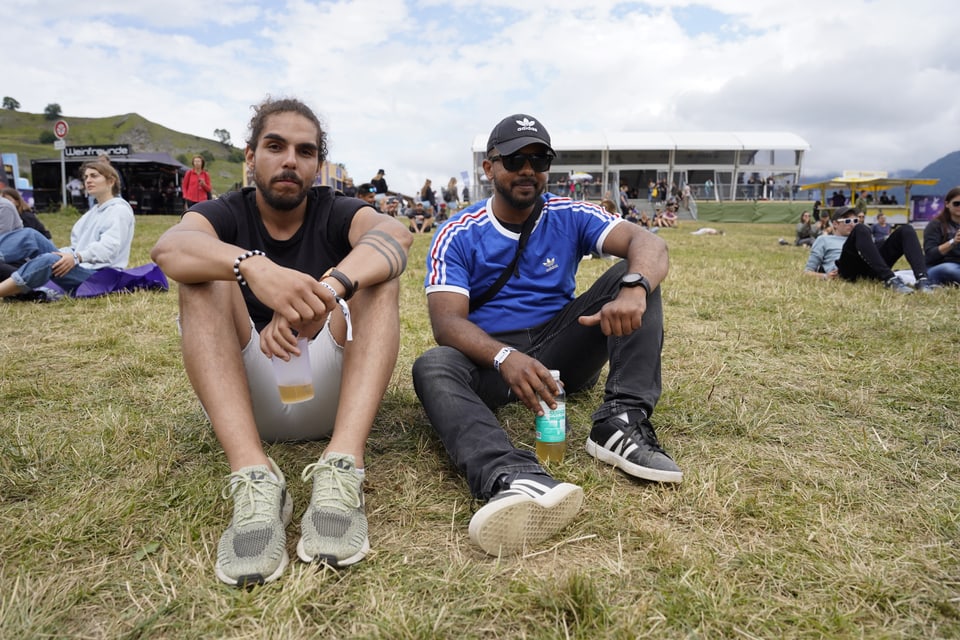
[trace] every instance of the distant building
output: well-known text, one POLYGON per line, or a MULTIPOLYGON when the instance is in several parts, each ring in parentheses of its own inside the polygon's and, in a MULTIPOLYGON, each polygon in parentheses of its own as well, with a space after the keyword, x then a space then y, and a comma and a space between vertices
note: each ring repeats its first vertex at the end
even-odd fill
MULTIPOLYGON (((621 184, 626 184, 635 198, 646 200, 650 183, 664 182, 667 186, 689 184, 695 198, 715 200, 741 200, 766 196, 763 185, 767 178, 773 177, 779 194, 790 196, 799 182, 804 152, 811 146, 798 135, 784 132, 607 132, 583 134, 551 131, 552 145, 559 154, 550 171, 548 190, 562 195, 571 175, 581 179, 584 173, 590 176, 583 193, 585 197, 599 200, 607 190, 616 194, 621 184), (751 176, 755 180, 748 186, 751 176)), ((486 197, 492 192, 482 168, 488 134, 478 134, 473 141, 473 199, 486 197)))

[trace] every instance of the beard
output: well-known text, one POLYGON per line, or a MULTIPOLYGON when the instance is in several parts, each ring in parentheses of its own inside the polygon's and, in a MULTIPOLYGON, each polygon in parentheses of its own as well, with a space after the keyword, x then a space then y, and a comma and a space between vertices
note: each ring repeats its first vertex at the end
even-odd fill
POLYGON ((498 181, 494 181, 494 187, 498 196, 503 198, 510 207, 518 210, 522 210, 533 206, 538 198, 543 194, 545 188, 538 186, 535 180, 517 180, 507 185, 505 185, 498 181), (513 195, 512 187, 516 185, 531 185, 535 188, 533 195, 527 198, 520 198, 513 195))
POLYGON ((284 172, 269 180, 264 179, 255 174, 254 181, 265 203, 275 209, 283 211, 293 210, 303 202, 309 192, 310 186, 304 186, 298 175, 293 172, 284 172), (272 183, 279 180, 295 182, 300 187, 300 191, 290 194, 277 193, 271 189, 272 183))

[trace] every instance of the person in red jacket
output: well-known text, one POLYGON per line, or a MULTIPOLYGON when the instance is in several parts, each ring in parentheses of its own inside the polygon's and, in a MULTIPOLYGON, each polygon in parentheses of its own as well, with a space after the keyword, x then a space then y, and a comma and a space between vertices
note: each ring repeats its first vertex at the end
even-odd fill
POLYGON ((205 159, 199 155, 195 155, 192 160, 193 168, 187 171, 183 179, 182 192, 185 203, 185 208, 189 209, 196 203, 210 199, 211 191, 211 183, 209 174, 205 170, 205 159))

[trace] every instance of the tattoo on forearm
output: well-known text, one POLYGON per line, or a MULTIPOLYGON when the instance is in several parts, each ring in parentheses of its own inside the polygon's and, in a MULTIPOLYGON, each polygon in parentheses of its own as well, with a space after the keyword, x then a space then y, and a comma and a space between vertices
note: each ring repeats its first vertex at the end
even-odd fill
POLYGON ((372 230, 362 236, 357 246, 365 245, 372 248, 382 255, 391 268, 387 279, 392 279, 398 276, 405 270, 407 262, 407 254, 396 240, 386 232, 376 230, 372 230))

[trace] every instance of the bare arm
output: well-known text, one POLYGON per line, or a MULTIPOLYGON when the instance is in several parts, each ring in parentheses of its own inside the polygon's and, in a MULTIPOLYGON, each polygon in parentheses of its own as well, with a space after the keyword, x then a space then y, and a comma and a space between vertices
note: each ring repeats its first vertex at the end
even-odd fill
MULTIPOLYGON (((334 268, 354 284, 354 291, 396 278, 404 271, 407 261, 407 253, 412 242, 409 231, 394 219, 379 213, 369 207, 364 207, 357 212, 352 220, 349 235, 351 252, 334 268)), ((316 293, 320 289, 320 296, 327 304, 325 313, 311 318, 301 315, 302 321, 291 320, 287 314, 281 314, 258 293, 262 277, 263 286, 269 289, 276 286, 267 264, 262 260, 256 260, 245 273, 249 285, 259 299, 275 309, 274 318, 261 333, 261 349, 266 353, 279 354, 283 351, 292 352, 296 349, 296 335, 293 330, 302 333, 314 334, 322 328, 327 312, 331 311, 335 303, 329 294, 332 288, 341 297, 347 296, 347 287, 334 276, 327 276, 318 281, 306 274, 299 274, 308 278, 316 293)))
POLYGON ((151 251, 151 259, 158 264, 169 277, 181 283, 192 284, 220 280, 230 281, 235 279, 233 268, 234 260, 249 249, 221 241, 208 220, 196 212, 186 212, 178 223, 162 234, 151 251))
MULTIPOLYGON (((494 357, 507 345, 495 339, 468 319, 469 298, 458 293, 446 292, 434 292, 427 296, 430 316, 435 338, 439 345, 453 347, 482 367, 493 368, 494 357)), ((559 391, 547 368, 537 360, 521 352, 517 351, 510 354, 500 367, 500 373, 518 399, 528 408, 539 415, 543 412, 538 400, 542 397, 551 407, 555 407, 554 395, 559 391)))
MULTIPOLYGON (((614 227, 604 242, 603 252, 627 259, 629 273, 642 273, 649 281, 652 290, 658 287, 667 274, 669 267, 669 261, 666 243, 656 235, 648 232, 637 225, 622 223, 614 227)), ((646 307, 646 291, 641 287, 623 288, 615 299, 604 305, 599 312, 590 316, 581 316, 580 323, 586 326, 600 325, 603 334, 618 336, 628 335, 640 327, 646 307)))
MULTIPOLYGON (((281 325, 272 335, 289 352, 296 348, 291 329, 308 330, 320 324, 337 305, 330 290, 309 274, 280 266, 262 255, 244 259, 240 265, 241 274, 256 297, 273 310, 281 325)), ((188 284, 221 280, 235 281, 234 265, 237 258, 249 249, 221 241, 209 221, 198 213, 187 212, 179 223, 164 233, 151 251, 151 257, 171 279, 188 284)), ((399 276, 405 267, 407 252, 412 241, 407 230, 395 220, 364 206, 355 216, 350 229, 349 237, 353 250, 338 267, 361 287, 368 286, 399 276)), ((343 286, 336 280, 326 279, 327 284, 335 288, 339 294, 345 293, 343 286)), ((272 342, 268 351, 279 354, 279 349, 272 342)))
MULTIPOLYGON (((395 218, 379 213, 371 207, 364 207, 356 213, 350 228, 349 239, 353 249, 336 268, 358 284, 358 288, 374 285, 398 277, 406 268, 408 252, 413 240, 407 227, 395 218)), ((328 277, 328 282, 340 290, 341 286, 328 277)))

